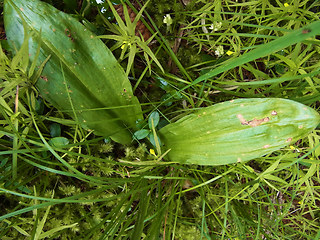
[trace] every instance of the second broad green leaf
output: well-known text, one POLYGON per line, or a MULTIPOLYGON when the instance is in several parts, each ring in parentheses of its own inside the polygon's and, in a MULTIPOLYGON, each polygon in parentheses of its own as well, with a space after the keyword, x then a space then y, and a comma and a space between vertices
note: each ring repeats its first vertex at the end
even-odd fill
POLYGON ((136 119, 143 119, 141 108, 137 98, 133 94, 131 84, 122 68, 105 44, 75 19, 46 3, 36 0, 6 0, 4 6, 4 17, 6 34, 9 42, 14 51, 20 48, 29 31, 35 32, 29 42, 29 54, 32 61, 36 55, 37 48, 41 43, 41 51, 37 60, 38 67, 50 56, 50 58, 46 64, 40 77, 37 81, 36 86, 43 97, 58 109, 68 114, 84 127, 93 130, 98 135, 110 137, 115 141, 124 144, 130 143, 132 139, 131 130, 136 130, 135 125, 136 119))
POLYGON ((210 107, 204 108, 184 117, 176 122, 167 125, 159 130, 160 137, 164 145, 165 151, 169 150, 168 157, 170 161, 189 164, 210 165, 221 165, 247 161, 270 153, 288 145, 293 144, 299 139, 303 138, 310 132, 317 127, 320 121, 320 116, 318 112, 311 108, 300 103, 291 100, 276 98, 249 98, 247 99, 239 99, 217 104, 210 107))

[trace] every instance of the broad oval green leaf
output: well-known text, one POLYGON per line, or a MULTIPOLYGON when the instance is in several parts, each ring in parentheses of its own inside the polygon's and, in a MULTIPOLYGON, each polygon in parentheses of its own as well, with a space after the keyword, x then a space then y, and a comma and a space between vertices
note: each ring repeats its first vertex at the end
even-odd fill
POLYGON ((149 134, 150 132, 151 131, 146 129, 143 129, 139 130, 134 133, 134 137, 139 140, 146 138, 149 134))
POLYGON ((69 144, 69 140, 67 138, 63 137, 55 137, 53 138, 48 141, 49 145, 53 146, 54 147, 61 147, 65 146, 69 144))
POLYGON ((149 129, 152 129, 152 120, 153 122, 153 126, 156 127, 157 127, 158 124, 160 119, 159 113, 156 111, 155 111, 151 113, 148 120, 149 129))
MULTIPOLYGON (((157 147, 155 135, 151 132, 148 136, 150 143, 155 147, 157 147)), ((156 135, 157 139, 157 140, 160 146, 162 145, 162 143, 158 135, 157 137, 156 135)))
POLYGON ((246 161, 263 156, 288 145, 293 143, 306 135, 315 128, 316 128, 320 121, 320 115, 313 109, 300 103, 289 100, 276 98, 256 98, 254 99, 239 99, 217 104, 210 107, 204 108, 184 117, 176 122, 168 125, 159 130, 159 134, 166 150, 171 149, 167 156, 171 161, 190 164, 211 165, 221 165, 246 161))
POLYGON ((133 94, 131 85, 124 71, 105 44, 75 19, 68 15, 43 2, 36 0, 6 0, 4 7, 4 19, 7 38, 13 49, 19 49, 27 32, 31 31, 35 32, 29 42, 29 57, 34 60, 39 42, 42 46, 37 62, 37 67, 50 56, 36 85, 43 97, 61 111, 66 112, 85 128, 94 130, 97 135, 109 136, 115 141, 125 144, 133 140, 129 128, 135 129, 135 120, 143 118, 141 108, 137 99, 133 94))

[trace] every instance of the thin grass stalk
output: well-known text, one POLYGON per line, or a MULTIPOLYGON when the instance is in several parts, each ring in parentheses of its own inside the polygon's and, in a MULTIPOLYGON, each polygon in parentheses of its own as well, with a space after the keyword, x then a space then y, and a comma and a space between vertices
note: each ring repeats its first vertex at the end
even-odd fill
POLYGON ((174 219, 173 227, 172 232, 172 240, 174 240, 174 238, 177 226, 178 214, 179 210, 181 206, 181 202, 180 204, 181 198, 181 194, 182 196, 181 191, 182 187, 180 187, 180 191, 178 192, 177 205, 176 210, 174 216, 175 216, 174 219))
POLYGON ((18 135, 17 137, 18 132, 19 124, 17 116, 18 112, 19 96, 19 85, 17 85, 16 90, 15 107, 14 127, 14 131, 15 130, 17 134, 14 135, 13 142, 13 146, 12 163, 12 177, 14 180, 17 176, 17 170, 18 154, 17 152, 18 148, 18 135))
MULTIPOLYGON (((232 58, 226 61, 221 65, 200 76, 191 83, 180 89, 179 92, 183 92, 187 89, 193 86, 198 84, 203 81, 210 79, 222 73, 254 60, 268 55, 290 46, 296 44, 300 42, 306 41, 320 33, 320 21, 316 21, 300 29, 294 31, 268 43, 257 46, 256 48, 242 55, 235 58, 232 58)), ((232 93, 236 96, 235 92, 229 91, 232 93)), ((172 99, 171 95, 168 99, 172 99)), ((252 82, 249 83, 252 84, 252 82)))
MULTIPOLYGON (((225 215, 223 224, 222 233, 222 239, 223 239, 226 233, 228 217, 226 216, 228 216, 229 208, 229 194, 228 187, 228 183, 226 180, 225 185, 225 195, 226 193, 225 202, 225 206, 224 213, 225 215)), ((226 170, 226 167, 225 168, 226 170)))
MULTIPOLYGON (((192 82, 192 78, 191 77, 183 66, 179 60, 176 55, 171 48, 170 45, 163 35, 162 36, 161 32, 156 25, 152 19, 152 17, 146 12, 144 12, 145 16, 147 17, 151 24, 154 29, 154 30, 150 27, 148 23, 142 18, 141 19, 150 32, 154 34, 156 31, 157 35, 154 35, 158 42, 163 42, 165 46, 165 48, 172 59, 173 61, 182 73, 189 81, 190 82, 192 82)), ((128 0, 128 4, 136 13, 136 11, 133 5, 128 0)))

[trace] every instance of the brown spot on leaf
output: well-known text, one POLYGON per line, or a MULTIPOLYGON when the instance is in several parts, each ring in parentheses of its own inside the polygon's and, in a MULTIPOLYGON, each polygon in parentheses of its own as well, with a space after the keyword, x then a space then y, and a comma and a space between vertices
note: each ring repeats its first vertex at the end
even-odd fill
POLYGON ((302 32, 304 34, 310 33, 311 31, 311 29, 303 29, 302 32))
POLYGON ((259 119, 255 119, 255 118, 247 123, 249 124, 247 125, 254 127, 258 126, 265 122, 268 122, 269 121, 269 117, 265 117, 267 118, 259 119))
POLYGON ((252 127, 255 127, 260 125, 265 122, 268 122, 270 120, 269 117, 261 118, 263 119, 258 119, 254 118, 253 120, 247 121, 245 119, 241 114, 238 114, 237 117, 239 119, 241 124, 244 125, 248 125, 252 127))
POLYGON ((40 78, 44 80, 46 82, 48 82, 48 78, 45 76, 40 76, 40 78))
POLYGON ((73 43, 74 39, 71 34, 70 30, 67 28, 65 30, 65 34, 66 34, 69 39, 70 37, 71 42, 72 41, 73 43))

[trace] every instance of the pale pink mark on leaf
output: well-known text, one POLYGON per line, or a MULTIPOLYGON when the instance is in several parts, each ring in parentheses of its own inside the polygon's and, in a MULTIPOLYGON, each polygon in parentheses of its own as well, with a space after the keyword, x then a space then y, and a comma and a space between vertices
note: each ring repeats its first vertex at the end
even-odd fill
POLYGON ((269 117, 261 118, 263 119, 258 119, 254 118, 254 119, 250 121, 246 121, 244 117, 240 114, 238 114, 237 117, 242 125, 248 125, 252 127, 256 127, 260 125, 265 122, 268 122, 270 120, 269 117))
POLYGON ((244 124, 248 123, 247 122, 241 114, 238 114, 237 117, 240 121, 240 123, 244 125, 244 124))
POLYGON ((286 142, 291 142, 292 140, 291 136, 290 138, 287 139, 286 142))
POLYGON ((248 121, 248 125, 252 126, 253 127, 259 126, 260 125, 265 122, 268 122, 270 120, 269 117, 265 117, 267 118, 259 119, 254 119, 256 118, 252 119, 254 120, 248 121))
POLYGON ((303 125, 299 125, 298 128, 301 129, 303 128, 303 125))
POLYGON ((233 100, 228 101, 231 102, 231 103, 235 101, 233 100))
POLYGON ((275 116, 276 114, 277 116, 277 113, 274 109, 271 113, 271 115, 275 116))
POLYGON ((265 148, 265 149, 270 147, 270 145, 266 144, 268 145, 264 145, 263 148, 265 148))

